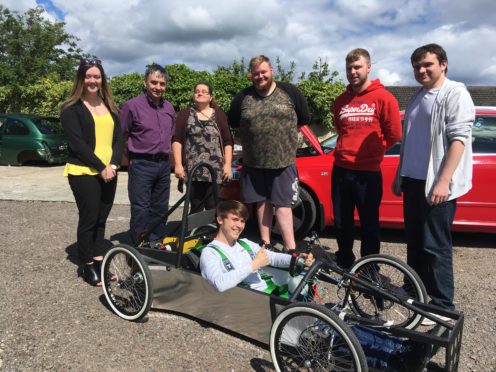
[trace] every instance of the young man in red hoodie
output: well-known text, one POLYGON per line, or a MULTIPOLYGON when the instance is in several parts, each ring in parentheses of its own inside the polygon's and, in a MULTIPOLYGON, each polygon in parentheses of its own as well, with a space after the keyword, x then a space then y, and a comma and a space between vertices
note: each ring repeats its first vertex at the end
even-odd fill
POLYGON ((356 206, 359 215, 361 228, 361 256, 379 253, 380 247, 379 208, 382 197, 382 176, 380 167, 385 151, 401 139, 401 119, 397 100, 384 87, 379 80, 371 80, 369 76, 371 65, 370 55, 367 50, 359 48, 350 51, 346 57, 346 71, 349 84, 345 92, 335 99, 333 110, 335 126, 338 138, 334 154, 335 160, 332 175, 332 195, 335 231, 338 245, 337 260, 339 266, 349 268, 355 259, 353 252, 354 232, 354 211, 356 206))

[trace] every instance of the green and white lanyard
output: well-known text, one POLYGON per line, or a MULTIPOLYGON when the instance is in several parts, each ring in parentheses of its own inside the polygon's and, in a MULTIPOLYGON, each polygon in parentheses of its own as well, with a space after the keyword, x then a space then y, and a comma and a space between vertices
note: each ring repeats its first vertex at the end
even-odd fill
MULTIPOLYGON (((286 285, 279 286, 272 281, 272 277, 263 272, 264 271, 259 270, 258 272, 263 280, 264 280, 267 286, 263 293, 272 294, 277 288, 279 291, 279 296, 281 297, 288 298, 288 290, 286 285)), ((210 243, 206 246, 213 248, 220 256, 223 264, 225 268, 228 272, 235 269, 231 262, 220 248, 210 243)), ((241 240, 236 241, 247 251, 253 261, 255 256, 254 252, 248 244, 241 240)))

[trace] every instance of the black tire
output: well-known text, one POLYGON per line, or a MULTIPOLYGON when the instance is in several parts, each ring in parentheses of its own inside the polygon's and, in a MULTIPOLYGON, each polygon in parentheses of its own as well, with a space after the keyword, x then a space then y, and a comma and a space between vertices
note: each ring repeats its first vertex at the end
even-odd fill
MULTIPOLYGON (((392 294, 403 300, 411 299, 421 302, 427 302, 427 296, 426 290, 420 278, 412 268, 402 261, 392 256, 378 254, 364 257, 354 263, 350 270, 351 273, 369 281, 377 288, 392 294)), ((349 299, 349 306, 356 315, 373 319, 378 319, 386 321, 392 321, 395 325, 399 325, 404 328, 413 329, 421 322, 422 316, 410 310, 398 303, 358 290, 352 290, 349 299)))
POLYGON ((359 372, 368 371, 365 354, 359 342, 350 327, 336 315, 327 308, 312 304, 297 303, 284 308, 276 318, 271 328, 270 341, 270 352, 276 371, 354 371, 359 372))
POLYGON ((153 290, 151 274, 147 265, 139 253, 135 248, 121 244, 112 247, 104 257, 102 264, 102 284, 105 296, 112 310, 120 317, 124 319, 134 321, 142 318, 149 312, 153 298, 153 290))
MULTIPOLYGON (((300 186, 299 191, 299 199, 297 205, 292 209, 293 219, 293 227, 296 240, 297 239, 303 239, 311 230, 315 224, 317 216, 317 209, 313 198, 307 190, 300 186)), ((272 232, 276 238, 280 239, 281 235, 275 220, 274 222, 272 232)))

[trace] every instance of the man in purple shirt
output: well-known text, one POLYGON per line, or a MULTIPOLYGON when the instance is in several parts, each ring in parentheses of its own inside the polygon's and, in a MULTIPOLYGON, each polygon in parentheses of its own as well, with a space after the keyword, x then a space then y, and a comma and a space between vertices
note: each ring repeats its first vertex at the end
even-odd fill
MULTIPOLYGON (((175 129, 175 111, 171 103, 162 97, 166 89, 167 72, 161 65, 151 64, 145 72, 145 93, 122 104, 120 114, 120 119, 124 135, 127 142, 127 149, 129 161, 128 170, 128 191, 131 209, 130 232, 134 243, 141 233, 152 228, 168 211, 170 187, 170 169, 169 154, 171 150, 171 139, 175 129)), ((151 242, 163 237, 165 221, 152 231, 149 238, 151 242)))

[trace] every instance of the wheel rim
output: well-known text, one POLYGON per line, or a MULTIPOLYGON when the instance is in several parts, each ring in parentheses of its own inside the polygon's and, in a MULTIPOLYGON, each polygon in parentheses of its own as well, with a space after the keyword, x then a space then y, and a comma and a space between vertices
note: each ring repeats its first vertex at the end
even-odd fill
POLYGON ((139 317, 146 307, 149 294, 149 289, 142 266, 135 258, 124 251, 119 250, 110 254, 104 265, 104 273, 105 271, 104 283, 106 295, 110 305, 119 316, 130 319, 139 317))
POLYGON ((287 371, 356 371, 357 367, 349 346, 344 337, 338 332, 324 319, 316 315, 309 315, 306 313, 294 313, 284 319, 276 334, 275 345, 277 349, 277 361, 282 370, 287 371))
MULTIPOLYGON (((403 271, 387 262, 374 262, 373 264, 363 265, 355 270, 354 275, 371 283, 375 286, 404 300, 411 298, 420 301, 419 293, 412 279, 403 271)), ((395 325, 405 326, 409 324, 416 315, 414 312, 399 304, 371 294, 361 290, 352 290, 350 294, 351 305, 353 310, 360 316, 373 319, 379 319, 385 321, 392 321, 395 325)))

